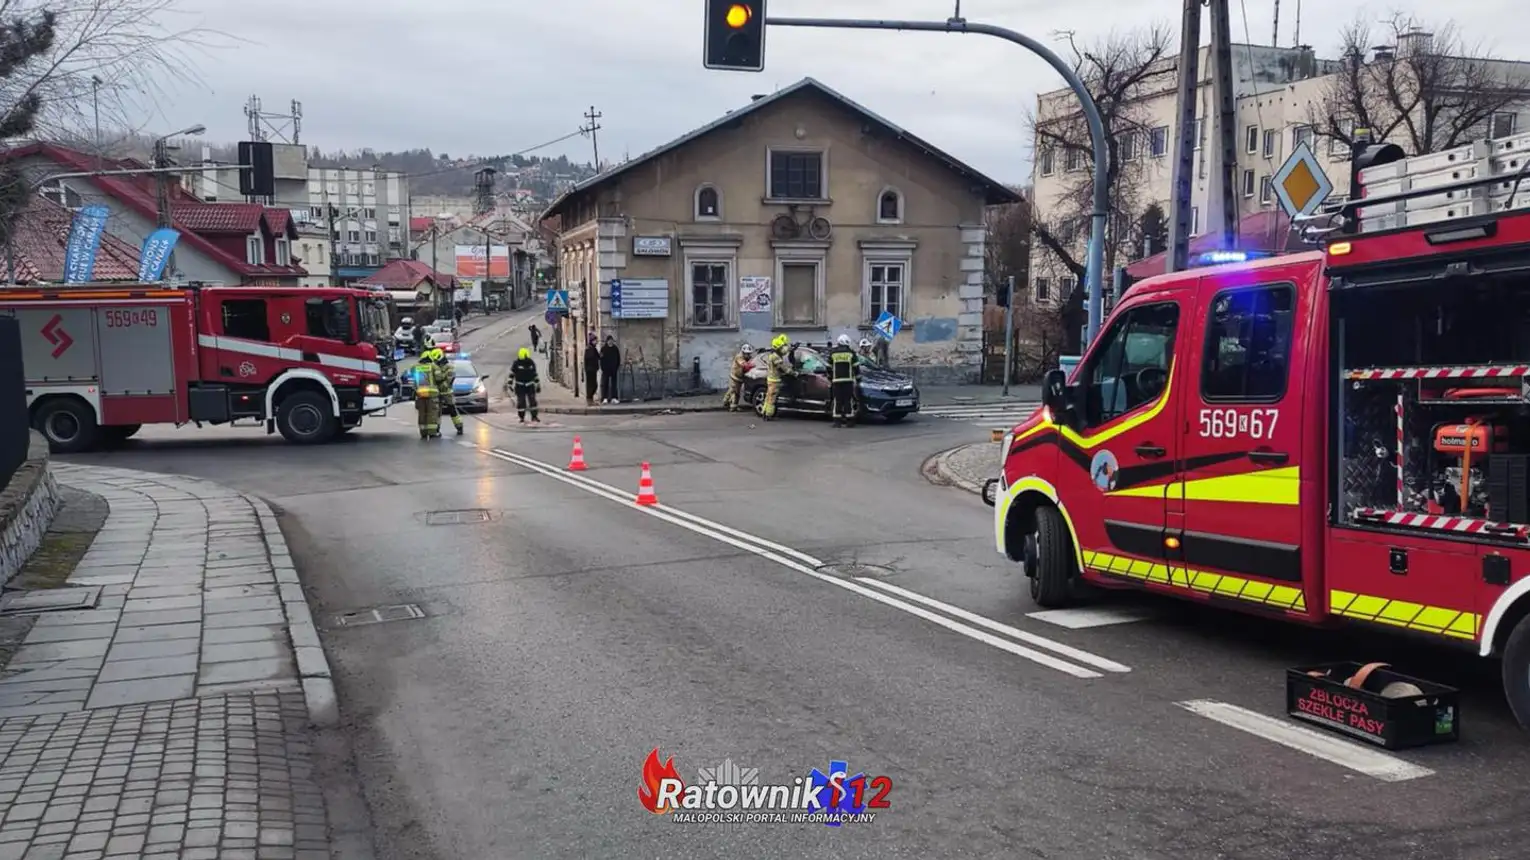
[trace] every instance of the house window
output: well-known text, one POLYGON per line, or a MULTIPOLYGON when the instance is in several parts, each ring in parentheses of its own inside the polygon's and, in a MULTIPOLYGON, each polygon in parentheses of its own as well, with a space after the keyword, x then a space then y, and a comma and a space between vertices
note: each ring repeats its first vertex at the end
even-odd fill
POLYGON ((1158 158, 1163 157, 1167 154, 1168 148, 1168 132, 1169 130, 1167 126, 1159 126, 1152 129, 1149 134, 1150 151, 1153 158, 1158 158))
POLYGON ((1197 151, 1202 149, 1204 142, 1204 129, 1205 131, 1204 119, 1195 119, 1193 129, 1193 149, 1197 151))
POLYGON ((363 217, 368 220, 372 220, 375 219, 376 215, 375 209, 369 207, 363 209, 363 217))
POLYGON ((1135 160, 1141 156, 1140 136, 1134 132, 1126 132, 1119 137, 1119 158, 1123 161, 1135 160))
POLYGON ((275 241, 275 259, 276 265, 283 266, 291 265, 291 258, 289 240, 285 238, 277 238, 275 241))
POLYGON ((1310 148, 1314 137, 1314 131, 1312 127, 1308 125, 1295 126, 1292 131, 1293 149, 1304 144, 1310 148))
POLYGON ((695 218, 700 219, 717 219, 721 218, 720 195, 716 188, 710 185, 702 185, 697 189, 695 199, 695 218))
POLYGON ((41 196, 67 208, 77 209, 84 205, 81 196, 71 188, 64 185, 58 180, 50 180, 42 185, 39 190, 41 196))
POLYGON ((265 299, 228 299, 223 302, 221 311, 223 334, 229 337, 270 342, 270 333, 265 299))
POLYGON ((728 302, 730 279, 730 263, 721 261, 692 261, 690 265, 691 309, 691 324, 695 327, 725 327, 729 326, 728 302))
POLYGON ((1255 172, 1252 170, 1244 170, 1242 174, 1242 193, 1245 198, 1251 198, 1254 196, 1256 187, 1255 180, 1255 172))
POLYGON ((878 223, 894 224, 902 222, 903 217, 903 199, 897 190, 887 189, 880 194, 878 201, 878 223))
POLYGON ((367 196, 374 196, 375 192, 375 186, 371 181, 364 184, 363 194, 367 196))
POLYGON ((346 182, 346 190, 347 194, 352 195, 356 195, 357 191, 357 183, 353 182, 346 182))
POLYGON ((365 233, 367 242, 377 242, 377 231, 373 230, 366 230, 365 233))
POLYGON ((1261 204, 1269 204, 1274 200, 1273 187, 1273 178, 1267 175, 1260 178, 1259 199, 1261 204))
POLYGON ((868 266, 866 286, 868 294, 868 309, 867 322, 874 322, 885 312, 899 319, 903 319, 906 266, 901 262, 870 262, 868 266))
POLYGON ((320 206, 312 206, 309 211, 311 217, 316 219, 324 217, 324 207, 320 206))
POLYGON ((1070 148, 1064 151, 1064 168, 1066 172, 1074 172, 1082 169, 1083 161, 1083 155, 1078 149, 1070 148))
POLYGON ((323 263, 325 259, 325 251, 323 245, 316 245, 315 248, 317 255, 317 260, 319 263, 323 263))
POLYGON ((351 242, 360 242, 360 232, 357 230, 348 230, 348 240, 351 242))
POLYGON ((1353 139, 1354 121, 1349 119, 1343 119, 1336 123, 1338 134, 1330 142, 1330 156, 1334 158, 1344 158, 1349 157, 1351 146, 1347 139, 1353 139))
POLYGON ((795 200, 818 200, 824 198, 824 183, 823 179, 824 153, 819 151, 770 151, 769 156, 769 181, 770 197, 774 199, 795 200))
POLYGON ((1058 299, 1065 301, 1070 297, 1076 287, 1077 281, 1075 277, 1069 276, 1063 276, 1058 278, 1058 299))
POLYGON ((376 266, 380 265, 380 258, 378 254, 374 253, 366 254, 367 258, 367 265, 372 266, 376 266))
POLYGON ((1274 129, 1266 129, 1263 133, 1263 157, 1268 158, 1276 157, 1279 138, 1278 130, 1274 129))
POLYGON ((247 237, 247 262, 252 265, 260 265, 264 263, 264 246, 262 237, 257 235, 247 237))
POLYGON ((784 326, 811 326, 817 324, 818 284, 821 265, 819 261, 778 261, 779 278, 778 323, 784 326))
POLYGON ((1036 277, 1034 284, 1034 291, 1035 297, 1038 302, 1047 302, 1050 298, 1051 283, 1050 278, 1044 277, 1036 277))
POLYGON ((1515 134, 1517 117, 1515 113, 1499 112, 1492 115, 1490 120, 1489 136, 1494 139, 1509 137, 1515 134))
POLYGON ((1055 153, 1050 149, 1046 149, 1041 151, 1039 158, 1041 176, 1050 176, 1054 174, 1055 170, 1055 153))
POLYGON ((1248 154, 1257 154, 1261 143, 1260 132, 1258 125, 1248 125, 1245 129, 1245 147, 1248 154))

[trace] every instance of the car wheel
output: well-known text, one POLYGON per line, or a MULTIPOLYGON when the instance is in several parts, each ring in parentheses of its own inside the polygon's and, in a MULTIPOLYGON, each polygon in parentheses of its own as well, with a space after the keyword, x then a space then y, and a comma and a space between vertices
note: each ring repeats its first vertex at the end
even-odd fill
POLYGON ((1530 729, 1530 615, 1519 621, 1510 633, 1503 649, 1501 663, 1502 681, 1506 698, 1514 716, 1522 728, 1530 729))
POLYGON ((766 397, 766 391, 764 387, 756 387, 750 399, 755 413, 758 417, 765 418, 764 406, 766 397))
POLYGON ((1061 512, 1051 505, 1042 505, 1035 510, 1036 530, 1034 534, 1036 564, 1032 567, 1028 566, 1026 572, 1030 582, 1030 596, 1042 608, 1061 608, 1072 602, 1074 596, 1071 584, 1074 577, 1074 559, 1071 538, 1061 512))
POLYGON ((339 435, 340 423, 332 413, 327 396, 315 391, 299 391, 288 395, 277 409, 276 422, 279 431, 287 441, 297 444, 315 444, 329 441, 339 435))

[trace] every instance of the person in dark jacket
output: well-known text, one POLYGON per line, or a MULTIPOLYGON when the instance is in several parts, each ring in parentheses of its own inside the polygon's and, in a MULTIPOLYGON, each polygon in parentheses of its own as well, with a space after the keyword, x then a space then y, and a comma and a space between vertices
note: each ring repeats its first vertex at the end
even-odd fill
POLYGON ((539 328, 534 324, 529 325, 529 333, 532 346, 530 347, 535 354, 541 351, 539 345, 541 334, 539 328))
POLYGON ((539 410, 537 393, 541 388, 537 367, 531 351, 524 347, 519 350, 518 357, 510 366, 510 378, 516 401, 516 409, 521 423, 525 423, 528 407, 533 423, 539 423, 539 410))
POLYGON ((620 352, 613 336, 607 335, 600 353, 601 383, 601 402, 613 404, 618 403, 618 375, 620 367, 620 352))
POLYGON ((584 364, 583 368, 585 380, 587 405, 593 405, 597 389, 598 376, 600 363, 600 351, 597 346, 596 336, 592 333, 588 338, 586 350, 584 352, 584 364))

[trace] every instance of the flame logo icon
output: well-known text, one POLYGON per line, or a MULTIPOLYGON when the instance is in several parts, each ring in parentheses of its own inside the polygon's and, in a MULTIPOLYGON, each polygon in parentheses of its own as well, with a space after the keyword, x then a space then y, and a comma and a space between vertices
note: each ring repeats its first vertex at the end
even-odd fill
POLYGON ((638 797, 644 808, 654 814, 665 814, 674 810, 675 806, 660 806, 659 799, 661 781, 665 779, 680 780, 683 787, 683 781, 673 763, 673 756, 661 763, 658 749, 654 748, 645 759, 642 770, 643 787, 638 790, 638 797))

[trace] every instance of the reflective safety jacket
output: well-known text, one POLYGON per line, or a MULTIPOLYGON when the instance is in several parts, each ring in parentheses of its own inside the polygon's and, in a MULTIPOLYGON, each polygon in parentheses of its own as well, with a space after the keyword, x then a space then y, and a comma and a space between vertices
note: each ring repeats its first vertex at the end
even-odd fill
POLYGON ((440 363, 432 363, 432 369, 433 381, 439 397, 444 400, 452 400, 455 375, 455 368, 451 362, 444 362, 440 363))
POLYGON ((838 346, 829 353, 831 369, 831 381, 835 383, 844 382, 855 382, 859 373, 857 355, 850 347, 838 346))
POLYGON ((516 387, 522 389, 536 386, 540 384, 536 363, 534 359, 528 358, 523 359, 517 358, 510 366, 511 377, 516 387))
POLYGON ((746 369, 749 359, 744 358, 741 354, 736 354, 733 358, 730 370, 730 381, 735 384, 742 382, 745 375, 746 369))
POLYGON ((789 373, 790 369, 786 367, 786 359, 779 351, 772 350, 764 354, 764 360, 766 364, 768 382, 780 383, 784 374, 789 373))
POLYGON ((436 368, 435 363, 423 360, 418 362, 411 368, 410 379, 417 391, 421 389, 435 389, 438 394, 439 389, 436 380, 436 368))

